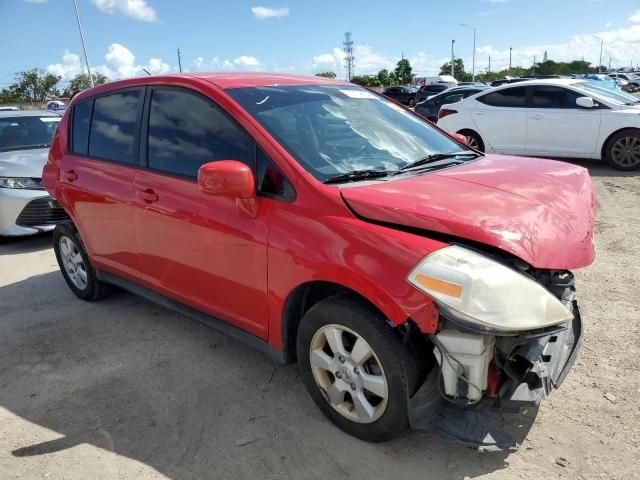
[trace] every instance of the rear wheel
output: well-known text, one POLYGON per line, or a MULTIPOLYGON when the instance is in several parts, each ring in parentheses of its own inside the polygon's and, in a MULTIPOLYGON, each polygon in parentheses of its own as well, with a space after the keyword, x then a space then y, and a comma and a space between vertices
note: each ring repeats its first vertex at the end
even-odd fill
POLYGON ((416 100, 412 98, 410 99, 409 100, 409 104, 408 102, 409 107, 414 108, 416 104, 416 100))
POLYGON ((53 233, 53 242, 54 250, 59 267, 66 282, 75 295, 86 301, 94 301, 105 296, 111 292, 111 285, 97 280, 95 270, 91 265, 81 239, 73 224, 69 222, 64 222, 57 225, 53 233))
POLYGON ((464 135, 467 141, 468 146, 484 153, 485 147, 481 137, 477 132, 470 130, 462 130, 457 133, 464 135))
POLYGON ((321 301, 309 310, 304 317, 299 328, 297 342, 297 353, 304 383, 315 403, 332 422, 347 433, 367 441, 377 442, 392 439, 408 427, 407 400, 414 391, 418 378, 417 364, 392 328, 387 325, 384 318, 374 309, 347 296, 340 295, 321 301))
POLYGON ((631 171, 640 168, 640 131, 636 130, 624 130, 614 135, 607 143, 604 158, 607 163, 616 169, 624 171, 631 171))

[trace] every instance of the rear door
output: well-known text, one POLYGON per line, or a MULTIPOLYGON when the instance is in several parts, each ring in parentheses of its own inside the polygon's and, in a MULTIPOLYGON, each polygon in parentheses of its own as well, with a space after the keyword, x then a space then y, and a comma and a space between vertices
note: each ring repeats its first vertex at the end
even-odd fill
POLYGON ((158 292, 244 329, 262 338, 267 338, 267 229, 272 200, 265 198, 245 200, 207 195, 201 192, 197 183, 197 171, 202 164, 218 160, 236 160, 247 164, 256 172, 256 146, 251 137, 212 100, 192 90, 170 87, 152 87, 147 94, 142 133, 142 158, 147 168, 136 172, 134 180, 136 193, 134 223, 140 250, 140 264, 148 287, 158 292))
POLYGON ((137 261, 137 246, 133 224, 132 206, 134 202, 133 179, 138 163, 139 120, 142 112, 144 88, 131 88, 112 92, 73 105, 71 124, 71 140, 69 150, 60 160, 61 188, 65 204, 69 210, 95 267, 132 279, 139 277, 137 261))
POLYGON ((527 154, 536 155, 559 155, 564 156, 593 154, 596 150, 600 130, 601 110, 597 108, 581 108, 576 103, 576 99, 584 95, 566 88, 552 85, 537 85, 529 87, 531 96, 530 105, 527 114, 527 141, 526 148, 527 154))
POLYGON ((526 145, 527 113, 526 105, 527 101, 527 88, 522 86, 506 88, 486 94, 476 98, 470 113, 473 121, 486 145, 495 151, 506 153, 525 153, 526 145))

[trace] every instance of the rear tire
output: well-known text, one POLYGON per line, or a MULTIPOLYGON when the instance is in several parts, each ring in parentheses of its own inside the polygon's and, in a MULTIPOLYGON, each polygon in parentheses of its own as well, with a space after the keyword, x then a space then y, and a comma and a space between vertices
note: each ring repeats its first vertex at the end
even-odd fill
POLYGON ((96 270, 92 267, 80 236, 72 222, 62 222, 56 226, 53 232, 53 247, 60 270, 68 286, 78 298, 88 301, 95 301, 109 294, 112 288, 109 284, 99 281, 96 277, 96 270))
POLYGON ((462 131, 456 132, 465 136, 467 140, 468 146, 477 150, 484 152, 485 150, 485 146, 483 141, 480 135, 476 132, 472 130, 460 130, 462 131))
POLYGON ((604 160, 615 169, 623 171, 632 171, 640 168, 640 130, 627 129, 617 133, 610 138, 607 142, 604 153, 604 160))
POLYGON ((378 442, 390 440, 404 431, 408 426, 408 398, 414 393, 420 378, 418 363, 395 331, 387 325, 385 318, 375 309, 346 295, 338 295, 318 302, 303 317, 297 334, 297 355, 304 383, 313 400, 327 418, 344 431, 365 441, 378 442))

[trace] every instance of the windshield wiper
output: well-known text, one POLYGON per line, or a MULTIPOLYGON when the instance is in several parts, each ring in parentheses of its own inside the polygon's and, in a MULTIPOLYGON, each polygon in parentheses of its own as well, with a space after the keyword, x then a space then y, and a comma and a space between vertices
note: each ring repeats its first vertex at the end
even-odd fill
POLYGON ((357 181, 375 178, 379 178, 388 176, 392 172, 384 170, 363 169, 361 170, 355 170, 326 179, 323 183, 327 184, 338 183, 353 181, 357 181))
POLYGON ((408 170, 424 165, 438 161, 452 158, 465 157, 471 157, 476 158, 482 155, 472 152, 454 152, 452 153, 442 153, 429 155, 425 157, 410 163, 402 167, 399 171, 404 171, 408 170))

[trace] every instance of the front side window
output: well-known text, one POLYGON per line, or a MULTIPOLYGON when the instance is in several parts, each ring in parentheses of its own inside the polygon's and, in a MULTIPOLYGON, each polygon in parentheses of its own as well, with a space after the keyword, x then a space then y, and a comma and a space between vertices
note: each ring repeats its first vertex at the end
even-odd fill
POLYGON ((600 98, 611 103, 618 105, 635 105, 640 103, 640 100, 632 95, 626 93, 620 90, 615 90, 601 86, 595 81, 584 81, 572 85, 572 86, 582 91, 588 96, 593 95, 596 99, 600 98))
POLYGON ((94 102, 94 109, 91 121, 89 140, 89 155, 98 158, 128 164, 136 164, 137 160, 133 156, 136 121, 139 108, 143 98, 141 88, 136 90, 124 91, 96 98, 94 102))
POLYGON ((225 91, 231 96, 268 131, 302 166, 319 180, 324 181, 337 175, 362 169, 396 170, 433 154, 458 152, 469 153, 451 139, 433 128, 430 124, 390 101, 359 87, 306 85, 308 86, 282 86, 237 88, 225 91))
POLYGON ((196 177, 200 166, 211 161, 222 160, 237 160, 253 167, 253 140, 216 105, 212 101, 197 94, 176 89, 159 89, 152 92, 149 116, 147 158, 149 168, 181 176, 196 177))
POLYGON ((579 108, 576 103, 576 100, 581 96, 577 93, 562 87, 552 86, 533 86, 531 89, 531 108, 565 109, 575 109, 579 108))
POLYGON ((510 88, 507 88, 491 93, 482 96, 477 98, 478 101, 487 105, 497 107, 510 107, 512 108, 517 107, 524 108, 526 105, 526 87, 514 87, 510 88))
POLYGON ((60 121, 60 117, 56 116, 20 116, 16 117, 6 117, 0 118, 0 152, 42 148, 49 148, 52 138, 60 121))

